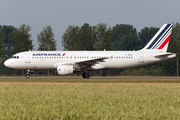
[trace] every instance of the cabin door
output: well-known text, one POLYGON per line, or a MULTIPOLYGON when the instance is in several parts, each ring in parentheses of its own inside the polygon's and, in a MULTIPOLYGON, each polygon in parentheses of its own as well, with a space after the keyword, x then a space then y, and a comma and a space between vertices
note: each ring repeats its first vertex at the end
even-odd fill
POLYGON ((25 63, 30 63, 30 53, 25 53, 25 63))
POLYGON ((143 54, 141 51, 139 54, 138 52, 138 63, 144 63, 144 59, 143 54))

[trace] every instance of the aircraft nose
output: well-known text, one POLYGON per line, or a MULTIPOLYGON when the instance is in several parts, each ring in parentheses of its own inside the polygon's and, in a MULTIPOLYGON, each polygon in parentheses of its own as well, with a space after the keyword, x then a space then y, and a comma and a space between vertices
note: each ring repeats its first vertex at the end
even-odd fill
POLYGON ((10 61, 8 60, 7 59, 4 63, 5 66, 8 67, 10 66, 10 61))

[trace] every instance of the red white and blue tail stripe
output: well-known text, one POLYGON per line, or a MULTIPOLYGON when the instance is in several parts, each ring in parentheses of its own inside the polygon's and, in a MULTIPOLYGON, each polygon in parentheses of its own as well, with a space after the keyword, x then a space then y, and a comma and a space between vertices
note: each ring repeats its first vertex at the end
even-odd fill
POLYGON ((173 25, 174 24, 164 24, 160 29, 154 36, 150 41, 142 50, 149 50, 147 51, 152 50, 156 50, 164 52, 168 51, 167 50, 167 49, 169 42, 170 38, 173 25))

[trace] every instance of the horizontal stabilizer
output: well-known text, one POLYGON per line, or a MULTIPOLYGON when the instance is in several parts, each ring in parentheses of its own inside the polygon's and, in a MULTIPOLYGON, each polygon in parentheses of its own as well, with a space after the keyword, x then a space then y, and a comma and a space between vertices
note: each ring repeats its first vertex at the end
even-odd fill
POLYGON ((168 56, 166 57, 170 56, 174 56, 175 58, 176 54, 168 52, 166 53, 162 53, 154 55, 154 57, 163 57, 168 56))

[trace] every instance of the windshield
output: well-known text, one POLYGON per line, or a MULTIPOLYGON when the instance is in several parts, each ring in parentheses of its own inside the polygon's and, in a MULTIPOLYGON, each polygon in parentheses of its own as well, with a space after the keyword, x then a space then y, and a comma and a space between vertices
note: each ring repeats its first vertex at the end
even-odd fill
POLYGON ((12 56, 11 58, 15 59, 19 59, 19 56, 12 56))

